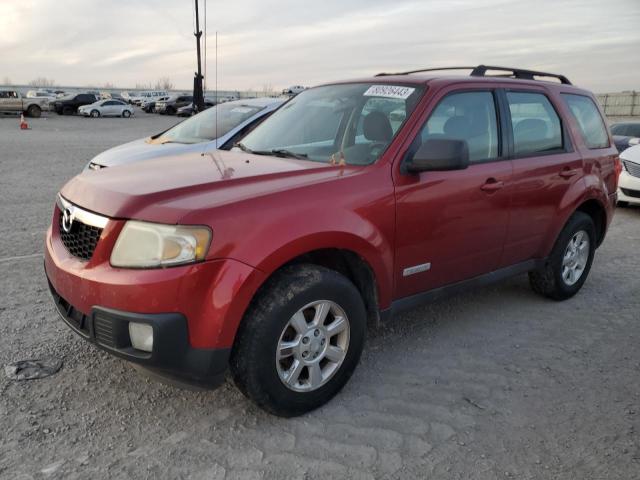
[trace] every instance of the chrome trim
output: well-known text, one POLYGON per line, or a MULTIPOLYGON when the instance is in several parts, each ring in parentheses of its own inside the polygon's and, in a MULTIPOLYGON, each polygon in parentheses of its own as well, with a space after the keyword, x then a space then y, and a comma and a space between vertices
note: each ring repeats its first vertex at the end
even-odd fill
POLYGON ((62 212, 68 212, 70 222, 72 223, 76 219, 85 224, 91 226, 103 229, 105 228, 109 220, 109 218, 90 212, 79 207, 66 200, 58 193, 56 201, 57 205, 62 212))
POLYGON ((403 276, 405 277, 430 270, 431 266, 430 262, 422 264, 421 264, 406 268, 403 271, 403 276))

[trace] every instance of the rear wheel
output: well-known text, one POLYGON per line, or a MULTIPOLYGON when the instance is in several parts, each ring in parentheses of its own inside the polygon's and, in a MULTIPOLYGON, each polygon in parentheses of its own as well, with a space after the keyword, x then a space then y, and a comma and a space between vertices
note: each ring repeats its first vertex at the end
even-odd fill
POLYGON ((594 223, 590 216, 582 212, 575 212, 569 220, 560 234, 545 266, 539 270, 528 273, 532 290, 540 294, 556 300, 568 299, 577 293, 585 282, 591 267, 595 251, 596 239, 594 223))
POLYGON ((164 113, 168 115, 175 115, 176 111, 173 107, 166 107, 165 111, 164 113))
POLYGON ((262 408, 274 414, 287 417, 301 415, 326 403, 346 384, 358 363, 364 343, 366 324, 365 307, 357 289, 347 278, 334 271, 313 265, 296 265, 276 273, 259 294, 248 310, 238 332, 231 356, 230 365, 235 383, 244 394, 262 408))
POLYGON ((131 116, 131 112, 128 110, 124 110, 122 113, 122 117, 127 118, 129 118, 131 116))
POLYGON ((75 110, 73 107, 69 106, 64 106, 62 109, 62 114, 65 115, 71 115, 73 114, 75 110))
POLYGON ((41 117, 41 112, 42 112, 40 107, 36 105, 31 105, 27 110, 27 115, 34 118, 38 118, 41 117))

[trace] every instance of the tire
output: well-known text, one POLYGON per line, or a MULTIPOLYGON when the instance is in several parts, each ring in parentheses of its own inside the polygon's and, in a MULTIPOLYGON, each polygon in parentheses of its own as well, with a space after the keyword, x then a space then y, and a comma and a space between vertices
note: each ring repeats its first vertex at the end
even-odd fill
POLYGON ((129 118, 131 116, 131 112, 128 110, 124 110, 122 113, 122 117, 125 118, 129 118))
POLYGON ((69 106, 63 106, 62 109, 62 114, 65 115, 74 115, 72 114, 76 111, 75 110, 73 107, 69 106))
POLYGON ((339 392, 349 379, 358 363, 364 344, 366 328, 366 313, 364 304, 356 287, 344 276, 332 270, 313 265, 294 265, 283 269, 275 274, 254 298, 239 328, 230 358, 230 368, 235 383, 242 393, 266 411, 279 416, 290 417, 303 414, 323 405, 339 392), (319 312, 324 305, 329 313, 321 324, 322 334, 314 327, 311 318, 319 312), (291 352, 279 359, 278 354, 283 343, 292 342, 291 352), (320 381, 313 387, 311 367, 318 364, 320 376, 312 375, 320 381), (285 374, 296 370, 295 365, 302 365, 295 376, 285 374), (346 320, 346 327, 338 318, 343 315, 346 320), (294 318, 302 318, 304 323, 294 322, 294 318), (284 385, 288 375, 290 386, 284 385), (293 328, 292 321, 301 329, 293 328), (302 310, 306 315, 299 317, 302 310))
POLYGON ((42 111, 40 107, 36 105, 30 105, 27 110, 27 114, 29 117, 36 118, 40 118, 41 116, 42 111))
POLYGON ((164 113, 168 115, 174 115, 176 114, 176 110, 172 107, 167 107, 164 113))
POLYGON ((91 110, 90 115, 93 118, 97 118, 101 116, 100 112, 98 110, 94 109, 95 110, 91 110))
POLYGON ((546 265, 540 270, 529 272, 530 285, 536 293, 558 301, 567 299, 573 296, 579 291, 586 280, 590 270, 595 252, 596 238, 596 231, 594 223, 590 216, 582 212, 575 212, 570 218, 561 232, 547 261, 546 265), (586 238, 588 242, 583 248, 574 248, 581 232, 581 239, 586 238), (577 268, 583 264, 583 269, 577 268), (572 250, 576 252, 572 257, 572 250), (573 269, 573 274, 568 271, 573 269), (567 255, 567 263, 564 262, 567 255))

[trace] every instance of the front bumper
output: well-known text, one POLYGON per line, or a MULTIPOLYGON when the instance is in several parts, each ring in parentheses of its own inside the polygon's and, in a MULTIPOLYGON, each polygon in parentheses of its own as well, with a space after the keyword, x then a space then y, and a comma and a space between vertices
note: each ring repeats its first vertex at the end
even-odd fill
POLYGON ((640 177, 633 176, 627 171, 623 170, 619 177, 618 201, 631 203, 640 205, 640 177))
POLYGON ((58 309, 67 324, 86 339, 116 355, 168 375, 196 382, 213 383, 226 368, 228 353, 233 343, 238 326, 250 301, 265 278, 263 273, 241 262, 231 259, 221 259, 168 268, 150 269, 128 269, 111 267, 109 260, 113 246, 125 222, 121 220, 109 219, 101 233, 90 260, 83 260, 71 254, 61 239, 59 222, 61 213, 57 204, 54 209, 52 224, 46 234, 44 262, 46 274, 58 309), (128 324, 131 320, 151 324, 156 336, 152 355, 131 348, 128 337, 128 324), (105 330, 116 337, 101 339, 97 325, 105 321, 105 330))
POLYGON ((152 314, 140 314, 99 307, 93 307, 88 315, 82 313, 57 293, 49 281, 49 286, 59 315, 68 326, 80 336, 108 352, 126 360, 142 366, 163 377, 203 387, 213 388, 222 383, 227 367, 231 348, 208 349, 194 348, 189 345, 187 320, 180 313, 152 314), (132 347, 128 331, 130 322, 149 324, 153 329, 153 352, 143 352, 132 347))

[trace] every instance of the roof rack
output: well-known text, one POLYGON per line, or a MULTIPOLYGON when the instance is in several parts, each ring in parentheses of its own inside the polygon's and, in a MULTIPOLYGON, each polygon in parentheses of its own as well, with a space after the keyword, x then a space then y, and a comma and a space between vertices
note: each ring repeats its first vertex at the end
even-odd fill
POLYGON ((506 67, 479 65, 474 67, 470 66, 445 67, 420 69, 395 73, 380 73, 374 76, 407 75, 417 73, 436 71, 457 70, 471 70, 470 76, 479 77, 493 76, 520 79, 534 80, 538 77, 556 78, 563 84, 572 85, 567 77, 563 75, 531 70, 506 67), (501 71, 507 73, 498 75, 487 75, 487 71, 501 71))

